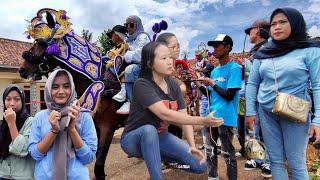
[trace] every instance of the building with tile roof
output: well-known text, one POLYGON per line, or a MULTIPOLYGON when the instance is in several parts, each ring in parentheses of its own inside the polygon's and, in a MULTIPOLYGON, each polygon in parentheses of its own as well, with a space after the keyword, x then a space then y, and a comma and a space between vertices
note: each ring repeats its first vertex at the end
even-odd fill
POLYGON ((3 38, 0 37, 0 95, 1 93, 0 100, 0 119, 2 118, 3 108, 3 104, 2 95, 5 88, 10 84, 17 84, 21 86, 24 90, 26 95, 26 101, 31 114, 33 114, 37 111, 45 107, 41 102, 43 102, 43 98, 44 81, 34 82, 21 78, 18 71, 24 60, 21 56, 23 52, 31 48, 32 44, 27 42, 3 38))

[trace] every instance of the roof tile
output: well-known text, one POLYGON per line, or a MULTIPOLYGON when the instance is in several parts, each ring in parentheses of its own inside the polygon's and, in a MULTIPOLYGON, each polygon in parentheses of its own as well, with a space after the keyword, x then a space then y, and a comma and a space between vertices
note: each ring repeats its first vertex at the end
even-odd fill
POLYGON ((21 55, 22 55, 23 52, 31 48, 32 44, 27 42, 2 38, 0 38, 0 65, 15 66, 20 66, 23 61, 24 61, 21 55))

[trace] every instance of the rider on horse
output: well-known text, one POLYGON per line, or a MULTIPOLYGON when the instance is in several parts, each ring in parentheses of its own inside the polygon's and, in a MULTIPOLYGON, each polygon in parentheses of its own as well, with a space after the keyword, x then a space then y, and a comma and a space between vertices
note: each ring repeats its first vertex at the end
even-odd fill
POLYGON ((128 114, 130 109, 130 102, 132 101, 133 93, 133 84, 136 79, 138 79, 140 72, 141 53, 142 47, 146 44, 151 41, 150 36, 144 30, 142 22, 140 18, 135 15, 127 17, 125 25, 127 29, 128 37, 125 42, 129 44, 129 49, 126 53, 124 57, 125 61, 128 65, 125 70, 124 77, 125 75, 125 81, 128 82, 126 85, 122 84, 121 87, 121 91, 116 95, 117 99, 125 99, 127 94, 129 101, 123 104, 123 106, 116 112, 119 114, 128 114))
POLYGON ((125 40, 127 36, 126 35, 126 31, 127 31, 125 27, 120 25, 117 25, 113 27, 111 31, 107 33, 107 35, 115 44, 115 46, 111 50, 107 52, 107 55, 110 61, 107 62, 107 68, 112 67, 116 56, 124 56, 127 51, 129 47, 125 40))

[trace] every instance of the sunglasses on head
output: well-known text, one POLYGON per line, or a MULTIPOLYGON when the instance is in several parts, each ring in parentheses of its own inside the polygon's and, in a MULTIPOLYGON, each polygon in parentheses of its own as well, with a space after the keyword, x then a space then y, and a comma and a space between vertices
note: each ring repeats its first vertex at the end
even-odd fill
POLYGON ((134 27, 136 23, 130 22, 132 23, 126 23, 123 25, 127 28, 134 28, 134 27))

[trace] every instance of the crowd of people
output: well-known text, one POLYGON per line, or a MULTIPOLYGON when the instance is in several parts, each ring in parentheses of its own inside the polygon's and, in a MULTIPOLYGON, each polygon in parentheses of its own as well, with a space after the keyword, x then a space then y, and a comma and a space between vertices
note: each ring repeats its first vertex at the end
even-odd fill
MULTIPOLYGON (((163 179, 162 168, 165 164, 174 163, 185 166, 184 170, 194 173, 202 173, 208 171, 208 180, 219 179, 217 158, 219 153, 223 156, 227 167, 226 173, 229 180, 238 179, 237 155, 249 158, 244 165, 246 170, 261 168, 262 177, 272 177, 276 180, 288 179, 288 172, 285 164, 287 160, 292 173, 292 179, 303 180, 309 179, 306 163, 306 149, 309 138, 314 137, 314 143, 320 143, 320 58, 319 43, 309 40, 307 36, 305 20, 300 12, 292 8, 277 8, 271 15, 269 21, 259 19, 254 21, 251 27, 243 31, 250 37, 250 42, 254 45, 250 52, 250 58, 243 60, 240 64, 229 56, 235 42, 228 34, 217 34, 215 39, 207 41, 207 45, 213 47, 215 54, 208 56, 200 77, 195 82, 195 86, 202 92, 201 116, 191 116, 187 114, 186 105, 183 97, 186 90, 185 83, 176 77, 175 63, 180 53, 180 43, 173 33, 161 33, 154 42, 144 30, 141 19, 135 15, 127 17, 125 24, 115 26, 108 35, 116 45, 107 55, 109 61, 106 66, 111 67, 115 56, 120 55, 127 62, 122 81, 131 83, 122 83, 120 92, 112 98, 124 104, 116 113, 129 115, 120 142, 122 150, 130 157, 143 158, 152 180, 163 179), (301 123, 286 116, 275 113, 273 108, 279 92, 286 93, 306 101, 312 102, 314 111, 301 123), (246 136, 250 136, 264 143, 265 155, 262 159, 248 156, 246 144, 246 136), (205 153, 196 147, 193 125, 202 125, 205 153), (238 153, 233 145, 236 127, 241 148, 238 153), (221 149, 217 146, 220 139, 221 149)), ((94 160, 98 142, 92 116, 88 110, 80 107, 75 90, 73 78, 69 72, 63 69, 55 69, 49 76, 45 86, 44 95, 47 109, 42 110, 32 117, 27 112, 24 91, 17 85, 9 85, 3 93, 4 114, 0 126, 0 179, 52 179, 56 180, 67 179, 89 179, 89 172, 86 166, 94 160)))

